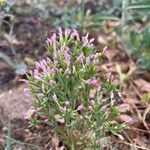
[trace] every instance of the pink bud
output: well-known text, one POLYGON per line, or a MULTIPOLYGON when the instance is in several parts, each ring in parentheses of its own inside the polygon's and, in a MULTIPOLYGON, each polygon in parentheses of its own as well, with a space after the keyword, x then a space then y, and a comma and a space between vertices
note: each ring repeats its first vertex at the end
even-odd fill
POLYGON ((132 124, 133 123, 133 119, 128 115, 124 114, 121 114, 119 117, 121 121, 127 123, 128 124, 132 124))
POLYGON ((110 98, 111 100, 114 99, 114 93, 112 91, 110 94, 110 98))
POLYGON ((42 93, 38 93, 37 95, 39 99, 40 99, 44 97, 44 94, 42 93))
POLYGON ((71 73, 70 72, 69 68, 67 68, 64 73, 67 75, 71 73))
POLYGON ((120 111, 121 112, 125 112, 129 110, 130 108, 129 104, 128 104, 122 103, 124 104, 120 104, 118 107, 120 111))
POLYGON ((83 61, 83 53, 81 53, 77 58, 77 62, 78 60, 81 64, 83 61))
POLYGON ((88 44, 88 40, 86 36, 83 36, 82 38, 83 46, 86 46, 88 44))
POLYGON ((63 31, 62 33, 62 28, 60 26, 58 29, 60 37, 61 35, 62 37, 63 31))
POLYGON ((89 64, 90 62, 90 57, 89 55, 86 59, 86 63, 89 64))
POLYGON ((48 56, 46 60, 48 64, 52 62, 51 61, 49 57, 48 56))
POLYGON ((70 35, 71 39, 74 39, 76 36, 77 40, 80 40, 78 32, 75 30, 71 33, 71 37, 70 35))
POLYGON ((57 97, 55 93, 54 93, 52 97, 52 100, 55 102, 57 102, 57 97))
POLYGON ((51 38, 52 43, 54 44, 56 41, 56 33, 54 33, 51 38))
POLYGON ((49 82, 51 85, 55 85, 56 83, 57 82, 53 80, 49 80, 49 82))
POLYGON ((40 67, 40 63, 38 62, 35 63, 35 67, 38 71, 40 67))
POLYGON ((95 79, 89 79, 85 82, 89 85, 97 85, 97 80, 95 79))
POLYGON ((48 43, 52 44, 52 40, 49 38, 47 38, 46 42, 47 40, 47 44, 48 43))
POLYGON ((67 28, 65 31, 65 36, 69 36, 69 35, 71 31, 71 30, 67 28))
POLYGON ((83 109, 84 108, 83 104, 82 104, 78 106, 77 111, 79 111, 83 109))
POLYGON ((91 40, 90 38, 89 44, 93 43, 95 40, 93 37, 91 40))
POLYGON ((103 55, 106 51, 108 47, 106 45, 103 49, 102 53, 103 55))

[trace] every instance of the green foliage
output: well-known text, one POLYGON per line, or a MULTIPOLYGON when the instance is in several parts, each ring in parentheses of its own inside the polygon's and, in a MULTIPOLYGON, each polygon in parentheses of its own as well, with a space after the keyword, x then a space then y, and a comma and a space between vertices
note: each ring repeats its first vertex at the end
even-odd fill
POLYGON ((145 1, 141 2, 137 2, 126 6, 126 11, 127 9, 126 15, 127 17, 127 14, 131 16, 129 20, 129 18, 125 18, 125 24, 123 25, 124 29, 123 33, 122 31, 123 35, 124 45, 126 49, 132 57, 136 60, 137 64, 137 69, 141 72, 145 71, 149 71, 150 69, 149 65, 150 63, 149 57, 150 55, 149 50, 150 52, 150 27, 148 24, 144 26, 139 29, 139 28, 132 30, 128 25, 129 21, 132 22, 133 26, 137 21, 145 22, 149 20, 149 16, 148 16, 150 8, 150 1, 145 1), (130 12, 127 11, 130 10, 130 12))

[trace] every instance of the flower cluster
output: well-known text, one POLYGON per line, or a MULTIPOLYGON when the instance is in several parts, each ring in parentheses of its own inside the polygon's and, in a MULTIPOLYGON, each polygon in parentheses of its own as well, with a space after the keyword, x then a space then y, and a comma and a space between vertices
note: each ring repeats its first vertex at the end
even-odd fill
POLYGON ((99 147, 98 140, 103 137, 106 136, 106 132, 110 131, 117 134, 117 133, 122 127, 121 125, 113 127, 113 123, 118 114, 118 110, 114 105, 114 100, 118 92, 114 85, 111 84, 108 80, 100 81, 96 72, 97 66, 101 64, 102 53, 96 51, 93 43, 95 39, 89 39, 89 34, 80 37, 79 33, 75 30, 65 29, 59 28, 57 33, 55 33, 50 37, 46 38, 47 46, 50 56, 36 63, 34 70, 27 75, 28 79, 28 83, 29 89, 25 89, 25 100, 29 102, 29 98, 32 99, 34 106, 42 111, 47 118, 54 130, 66 143, 70 147, 80 148, 81 149, 87 147, 99 147))

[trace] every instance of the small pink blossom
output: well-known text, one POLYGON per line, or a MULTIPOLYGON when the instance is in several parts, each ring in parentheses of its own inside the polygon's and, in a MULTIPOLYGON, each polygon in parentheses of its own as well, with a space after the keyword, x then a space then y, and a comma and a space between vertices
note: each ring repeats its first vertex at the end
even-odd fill
POLYGON ((121 134, 117 134, 118 137, 122 140, 124 140, 124 138, 121 134))
POLYGON ((34 69, 33 74, 34 78, 38 80, 40 79, 39 72, 37 69, 34 69))
POLYGON ((106 45, 103 49, 102 54, 104 54, 107 50, 108 47, 106 45))
POLYGON ((64 73, 67 75, 69 75, 71 73, 69 69, 70 68, 67 68, 64 73))
POLYGON ((81 64, 83 62, 83 58, 84 56, 82 52, 77 58, 77 62, 78 60, 81 64))
POLYGON ((47 66, 47 63, 45 59, 42 59, 41 63, 46 66, 47 66))
POLYGON ((86 63, 89 64, 90 62, 90 56, 86 57, 86 63))
POLYGON ((59 36, 62 36, 63 32, 61 27, 58 28, 59 34, 59 36))
POLYGON ((52 43, 54 44, 56 41, 56 33, 54 33, 51 38, 52 43))
POLYGON ((110 98, 111 100, 114 99, 114 92, 111 92, 110 94, 110 98))
POLYGON ((121 112, 125 112, 129 110, 130 108, 129 104, 128 104, 122 103, 124 104, 120 104, 118 107, 120 111, 121 112))
POLYGON ((40 67, 41 67, 39 62, 37 62, 35 63, 35 67, 38 71, 40 67))
POLYGON ((77 111, 81 111, 84 107, 82 103, 81 105, 78 106, 77 111))
POLYGON ((46 59, 46 60, 48 64, 52 62, 48 56, 46 59))
POLYGON ((79 34, 75 29, 71 34, 70 38, 72 39, 77 38, 75 39, 80 40, 79 35, 79 34))
POLYGON ((49 38, 47 38, 46 42, 52 44, 52 40, 49 38))
POLYGON ((67 28, 65 31, 65 36, 68 37, 71 32, 71 30, 67 28))
POLYGON ((57 102, 58 99, 55 93, 54 93, 52 97, 52 100, 55 102, 57 102))
POLYGON ((94 43, 90 44, 87 46, 91 49, 95 48, 94 47, 94 44, 92 44, 94 43))
POLYGON ((84 35, 82 38, 83 46, 86 46, 87 45, 89 41, 88 40, 88 34, 89 36, 88 32, 85 37, 84 35))
POLYGON ((66 58, 70 58, 70 55, 69 55, 67 50, 65 50, 64 53, 64 57, 66 58))
POLYGON ((121 121, 127 123, 128 124, 132 124, 133 123, 133 119, 131 118, 132 117, 126 114, 121 114, 119 117, 121 121))
POLYGON ((90 38, 89 44, 93 43, 95 40, 93 37, 91 40, 90 38))
POLYGON ((37 95, 39 99, 40 99, 44 97, 44 94, 42 93, 38 93, 37 95))
POLYGON ((89 85, 97 85, 97 80, 95 79, 89 79, 85 82, 89 85))
POLYGON ((57 82, 53 80, 49 80, 49 82, 51 85, 55 85, 56 83, 57 82))

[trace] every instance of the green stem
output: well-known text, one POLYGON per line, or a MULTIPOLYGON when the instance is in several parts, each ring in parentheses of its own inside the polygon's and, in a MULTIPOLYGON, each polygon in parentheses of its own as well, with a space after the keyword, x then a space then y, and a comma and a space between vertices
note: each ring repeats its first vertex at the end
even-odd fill
POLYGON ((84 8, 85 10, 84 5, 84 0, 82 0, 81 5, 82 17, 82 23, 81 21, 82 27, 82 32, 84 32, 84 10, 85 12, 84 8))
POLYGON ((75 148, 74 143, 71 143, 71 150, 75 150, 75 148))

